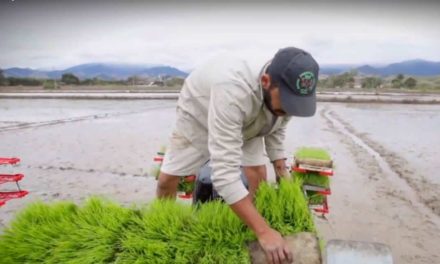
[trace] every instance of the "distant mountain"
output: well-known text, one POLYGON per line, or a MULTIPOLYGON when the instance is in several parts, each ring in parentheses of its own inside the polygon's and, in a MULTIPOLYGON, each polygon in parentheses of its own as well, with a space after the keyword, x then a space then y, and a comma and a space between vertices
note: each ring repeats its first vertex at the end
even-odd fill
POLYGON ((28 68, 18 68, 14 68, 5 69, 4 71, 4 75, 6 76, 15 77, 20 77, 39 78, 45 78, 47 77, 47 73, 43 71, 35 70, 28 68))
POLYGON ((376 68, 379 74, 378 75, 386 76, 391 75, 395 75, 400 73, 402 74, 420 76, 425 76, 440 75, 440 62, 434 62, 423 60, 417 59, 419 60, 413 60, 405 61, 398 63, 394 63, 382 68, 376 68))
POLYGON ((81 79, 94 78, 98 78, 108 80, 126 79, 127 78, 135 75, 143 77, 173 76, 178 77, 185 77, 189 74, 176 68, 168 66, 150 66, 134 65, 114 64, 92 63, 87 64, 83 64, 71 67, 63 70, 49 71, 36 70, 28 68, 9 68, 4 70, 4 75, 10 77, 46 78, 59 79, 65 73, 72 73, 81 79))
POLYGON ((358 66, 340 65, 342 66, 335 65, 331 66, 325 65, 321 67, 320 74, 331 75, 340 74, 351 70, 355 70, 361 74, 368 75, 387 76, 400 74, 418 76, 429 76, 440 75, 440 62, 435 62, 417 59, 415 60, 410 60, 397 63, 393 63, 385 66, 374 66, 368 65, 358 66))
POLYGON ((357 67, 356 69, 358 73, 368 75, 381 75, 378 69, 375 68, 369 65, 363 65, 365 66, 357 67))
POLYGON ((384 66, 378 66, 364 65, 360 66, 346 65, 327 65, 321 66, 319 73, 326 75, 331 75, 340 74, 352 70, 356 70, 359 74, 383 76, 396 75, 400 73, 405 75, 422 76, 427 76, 440 75, 440 62, 435 62, 423 60, 411 60, 403 61, 398 63, 394 63, 384 66))
MULTIPOLYGON (((4 75, 12 77, 46 78, 59 79, 65 73, 71 73, 77 76, 81 79, 94 78, 98 78, 106 80, 112 80, 127 79, 128 77, 136 75, 140 77, 151 77, 166 76, 185 77, 189 74, 171 66, 139 65, 112 64, 98 63, 90 63, 75 66, 62 70, 48 71, 29 69, 31 68, 12 68, 4 69, 4 75)), ((385 66, 357 65, 321 65, 320 74, 325 75, 334 75, 343 73, 352 70, 356 70, 361 74, 368 75, 385 76, 396 75, 400 73, 405 75, 422 76, 429 76, 440 75, 440 62, 435 62, 417 59, 394 63, 385 66)))
POLYGON ((332 64, 328 64, 326 65, 322 65, 321 64, 319 73, 323 75, 334 75, 343 73, 358 66, 359 65, 347 64, 338 64, 330 65, 332 64))

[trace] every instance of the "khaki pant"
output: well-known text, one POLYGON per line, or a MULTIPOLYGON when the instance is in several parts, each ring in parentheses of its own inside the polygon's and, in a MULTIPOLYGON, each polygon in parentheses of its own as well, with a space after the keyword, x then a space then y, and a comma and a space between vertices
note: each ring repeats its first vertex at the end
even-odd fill
MULTIPOLYGON (((176 132, 173 132, 171 136, 169 144, 166 151, 164 159, 162 164, 161 171, 170 175, 182 176, 195 175, 203 164, 209 160, 209 155, 208 146, 202 150, 195 148, 188 139, 176 132)), ((257 137, 244 142, 242 149, 242 166, 255 166, 264 165, 269 161, 264 152, 264 143, 262 137, 257 137)))

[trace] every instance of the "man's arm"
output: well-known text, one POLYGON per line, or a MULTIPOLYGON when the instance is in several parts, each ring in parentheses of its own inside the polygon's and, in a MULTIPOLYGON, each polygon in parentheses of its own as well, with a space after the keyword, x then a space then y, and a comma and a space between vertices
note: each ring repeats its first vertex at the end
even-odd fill
POLYGON ((243 138, 242 133, 245 111, 240 104, 240 98, 228 87, 213 87, 211 91, 211 98, 208 116, 208 127, 209 135, 208 142, 211 159, 212 175, 212 180, 216 190, 231 207, 231 208, 240 218, 256 235, 270 263, 281 263, 286 259, 291 259, 291 255, 287 248, 286 243, 279 233, 270 227, 256 209, 251 200, 246 189, 243 184, 240 177, 240 169, 242 152, 243 138))
POLYGON ((256 209, 249 195, 243 199, 235 203, 230 205, 231 208, 254 233, 257 237, 259 242, 265 253, 269 263, 273 263, 275 264, 282 263, 291 262, 293 258, 291 253, 285 241, 279 232, 269 227, 263 218, 256 209))
POLYGON ((270 160, 273 164, 277 179, 281 177, 291 177, 287 170, 285 162, 286 158, 285 155, 284 146, 285 132, 287 124, 291 118, 285 117, 282 122, 282 123, 278 129, 269 135, 265 136, 266 151, 268 155, 270 160))
POLYGON ((208 116, 208 146, 210 154, 210 163, 212 170, 212 179, 214 186, 218 192, 228 204, 232 204, 246 197, 248 192, 241 180, 240 173, 243 141, 242 132, 243 121, 245 115, 243 106, 239 105, 239 101, 233 93, 234 91, 229 87, 216 86, 211 88, 211 97, 208 116))

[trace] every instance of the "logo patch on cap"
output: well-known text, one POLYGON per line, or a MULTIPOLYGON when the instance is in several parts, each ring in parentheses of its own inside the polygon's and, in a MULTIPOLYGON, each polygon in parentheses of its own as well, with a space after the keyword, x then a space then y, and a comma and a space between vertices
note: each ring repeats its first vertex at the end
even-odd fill
POLYGON ((316 80, 314 75, 312 72, 308 71, 307 71, 300 74, 296 81, 296 87, 300 94, 303 95, 307 95, 313 92, 315 85, 316 80))

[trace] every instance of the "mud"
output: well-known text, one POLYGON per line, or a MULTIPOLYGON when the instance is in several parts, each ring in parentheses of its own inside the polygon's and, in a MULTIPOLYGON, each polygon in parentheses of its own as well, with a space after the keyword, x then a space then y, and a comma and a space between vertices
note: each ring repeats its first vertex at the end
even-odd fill
POLYGON ((378 154, 381 158, 385 160, 395 174, 396 173, 400 178, 405 180, 408 185, 414 190, 418 198, 437 215, 440 216, 440 200, 437 199, 438 195, 438 191, 440 188, 440 184, 430 181, 423 176, 422 172, 435 175, 435 171, 430 172, 425 170, 426 168, 436 164, 427 164, 423 167, 419 167, 419 172, 412 168, 408 161, 401 156, 399 154, 385 148, 385 147, 371 139, 367 134, 358 133, 350 124, 339 117, 335 112, 331 112, 330 115, 343 124, 348 131, 360 139, 378 154))
MULTIPOLYGON (((174 90, 140 90, 136 89, 132 90, 108 90, 104 89, 86 90, 66 90, 60 91, 46 90, 24 90, 4 89, 8 87, 0 87, 0 99, 71 99, 76 100, 80 99, 95 100, 125 99, 132 100, 138 99, 142 100, 149 99, 167 99, 174 100, 178 98, 178 91, 174 90)), ((386 92, 376 93, 374 92, 347 91, 343 92, 317 92, 317 100, 320 102, 335 102, 354 103, 377 104, 416 104, 433 105, 440 104, 440 95, 437 93, 392 93, 386 92)))
MULTIPOLYGON (((382 105, 320 103, 315 118, 293 118, 286 131, 286 154, 291 162, 293 152, 300 146, 313 146, 327 148, 335 161, 335 175, 332 179, 332 193, 330 197, 330 213, 326 219, 317 216, 316 221, 320 234, 324 240, 343 239, 385 243, 391 247, 395 263, 440 263, 438 248, 440 241, 439 207, 440 181, 438 176, 440 155, 440 143, 438 138, 440 106, 382 105)), ((13 156, 22 158, 21 164, 14 167, 0 167, 0 173, 25 173, 25 178, 20 184, 23 189, 31 191, 27 197, 10 201, 0 208, 0 230, 6 226, 17 212, 33 201, 39 200, 48 201, 72 200, 78 203, 92 195, 105 196, 126 205, 150 202, 154 198, 156 182, 149 174, 153 157, 162 145, 166 144, 175 118, 175 100, 80 100, 0 99, 0 156, 13 156)), ((15 184, 1 184, 1 190, 14 189, 15 184)))

